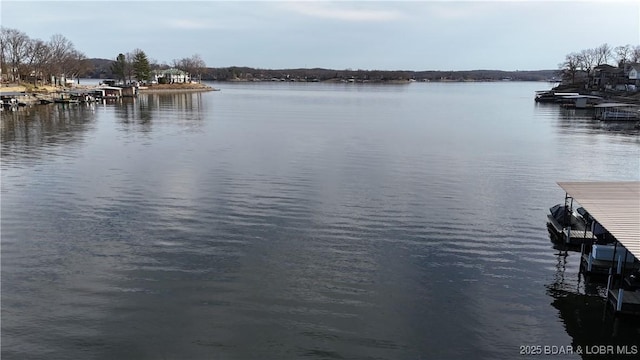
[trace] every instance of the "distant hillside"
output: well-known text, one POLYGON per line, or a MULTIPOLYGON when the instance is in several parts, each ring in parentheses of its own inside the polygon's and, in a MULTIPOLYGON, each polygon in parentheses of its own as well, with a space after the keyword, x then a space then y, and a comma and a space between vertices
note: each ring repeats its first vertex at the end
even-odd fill
MULTIPOLYGON (((218 68, 207 68, 202 75, 202 80, 233 81, 332 81, 379 82, 401 81, 411 79, 418 81, 499 81, 503 80, 522 81, 543 81, 559 76, 559 70, 515 71, 485 70, 457 71, 437 71, 433 70, 425 71, 396 70, 392 71, 374 70, 338 70, 318 68, 308 69, 259 69, 233 66, 218 68)), ((114 78, 111 68, 113 60, 93 58, 89 60, 94 68, 87 75, 92 78, 114 78)), ((158 64, 154 68, 161 68, 158 64)))
POLYGON ((111 70, 111 65, 114 61, 113 60, 93 58, 89 60, 91 65, 91 69, 88 73, 87 76, 91 78, 100 78, 104 79, 109 78, 113 78, 113 74, 111 70))
POLYGON ((417 81, 499 81, 503 80, 522 81, 543 81, 559 76, 559 70, 517 71, 483 70, 463 71, 393 71, 371 70, 338 70, 317 68, 311 69, 280 69, 276 70, 266 69, 257 69, 246 67, 228 67, 224 68, 208 68, 206 74, 203 74, 203 79, 225 81, 263 81, 268 80, 293 81, 297 80, 312 81, 318 81, 339 80, 361 82, 384 82, 413 79, 417 81))

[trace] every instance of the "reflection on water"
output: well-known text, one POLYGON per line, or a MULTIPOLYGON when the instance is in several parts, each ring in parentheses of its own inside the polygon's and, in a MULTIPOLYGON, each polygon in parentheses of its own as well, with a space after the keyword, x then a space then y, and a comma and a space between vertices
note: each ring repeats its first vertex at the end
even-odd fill
POLYGON ((137 98, 126 98, 96 103, 82 104, 62 104, 40 105, 14 108, 2 112, 1 133, 3 160, 8 161, 11 157, 21 155, 31 157, 38 156, 40 150, 83 140, 83 133, 92 128, 98 112, 111 111, 122 125, 136 125, 133 129, 143 132, 151 131, 151 127, 154 119, 161 121, 170 121, 188 126, 196 126, 203 121, 202 104, 202 93, 188 93, 166 94, 158 94, 142 94, 137 98))
POLYGON ((556 270, 552 282, 546 285, 547 293, 552 299, 551 305, 556 309, 568 335, 572 338, 571 344, 554 344, 566 346, 570 345, 573 350, 580 348, 583 352, 582 357, 586 359, 620 359, 621 355, 617 353, 597 353, 593 350, 589 355, 584 351, 588 347, 613 345, 616 349, 626 347, 629 351, 633 351, 632 346, 637 346, 636 350, 640 351, 640 328, 637 322, 638 318, 631 316, 614 316, 611 305, 606 302, 606 276, 589 276, 581 272, 579 262, 580 250, 566 248, 558 244, 555 238, 550 234, 556 255, 556 270))
POLYGON ((626 316, 615 316, 610 306, 603 297, 606 292, 606 280, 601 279, 585 278, 583 274, 576 274, 572 268, 567 269, 567 259, 568 253, 560 251, 557 255, 559 265, 555 281, 547 286, 547 294, 554 300, 550 303, 558 312, 559 317, 562 321, 567 332, 572 338, 571 345, 574 350, 580 347, 583 351, 588 347, 604 345, 613 345, 616 351, 612 353, 598 353, 594 351, 582 354, 584 359, 620 359, 622 355, 617 353, 617 349, 626 347, 629 352, 633 351, 632 346, 636 346, 636 351, 640 351, 640 329, 637 322, 637 318, 626 316))
POLYGON ((601 134, 605 133, 622 135, 626 140, 640 143, 640 122, 636 121, 602 121, 594 119, 594 113, 592 109, 585 109, 565 108, 561 107, 557 104, 541 103, 535 105, 543 111, 547 111, 551 113, 557 113, 558 119, 558 128, 563 130, 564 133, 571 134, 578 131, 590 134, 601 134))
POLYGON ((401 87, 312 84, 230 84, 216 93, 142 94, 137 98, 83 107, 41 106, 2 119, 2 358, 170 359, 191 358, 369 358, 508 359, 518 357, 520 345, 564 345, 596 340, 574 331, 576 322, 597 334, 605 324, 581 313, 578 295, 586 294, 589 307, 594 289, 580 280, 573 254, 558 258, 545 228, 546 210, 564 198, 556 180, 639 179, 637 133, 594 128, 592 119, 563 116, 560 108, 536 106, 532 98, 537 84, 504 83, 482 84, 413 84, 401 87))
POLYGON ((177 123, 181 123, 188 127, 200 126, 204 119, 202 95, 204 94, 200 92, 184 92, 182 93, 142 93, 136 98, 123 98, 116 105, 114 114, 121 124, 127 126, 135 126, 132 128, 143 132, 151 132, 154 121, 171 121, 177 123))
POLYGON ((60 146, 67 146, 83 141, 86 134, 92 127, 96 117, 96 104, 76 105, 61 104, 59 105, 45 105, 21 107, 14 111, 3 111, 2 115, 0 136, 3 162, 7 162, 17 165, 26 158, 32 159, 45 157, 53 152, 60 151, 60 146))

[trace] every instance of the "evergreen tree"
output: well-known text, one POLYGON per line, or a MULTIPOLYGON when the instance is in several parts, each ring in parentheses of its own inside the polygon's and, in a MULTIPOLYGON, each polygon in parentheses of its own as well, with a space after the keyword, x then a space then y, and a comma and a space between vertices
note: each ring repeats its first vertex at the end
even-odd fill
POLYGON ((127 70, 127 63, 126 58, 124 54, 120 53, 117 57, 115 62, 112 64, 111 69, 113 73, 117 80, 123 81, 124 83, 127 70))
POLYGON ((151 74, 150 63, 145 53, 139 49, 134 50, 133 66, 134 74, 137 80, 142 81, 146 81, 150 80, 151 74))

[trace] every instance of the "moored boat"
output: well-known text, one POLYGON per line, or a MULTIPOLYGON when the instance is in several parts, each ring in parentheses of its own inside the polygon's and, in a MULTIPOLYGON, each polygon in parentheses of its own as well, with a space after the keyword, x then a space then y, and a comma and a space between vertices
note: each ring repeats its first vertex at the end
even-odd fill
POLYGON ((572 210, 571 207, 563 204, 557 204, 549 209, 550 213, 547 215, 548 221, 548 228, 551 234, 561 243, 567 245, 580 245, 586 240, 594 238, 594 234, 591 229, 593 220, 589 214, 582 207, 572 210))

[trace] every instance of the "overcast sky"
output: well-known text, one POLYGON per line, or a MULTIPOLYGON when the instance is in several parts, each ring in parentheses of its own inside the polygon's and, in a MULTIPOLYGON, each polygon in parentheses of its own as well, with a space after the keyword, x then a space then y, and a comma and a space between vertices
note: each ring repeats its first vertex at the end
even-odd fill
POLYGON ((43 2, 2 0, 0 4, 2 26, 21 30, 31 37, 46 40, 56 33, 62 34, 73 42, 76 48, 90 57, 114 59, 120 52, 125 53, 139 47, 152 59, 169 64, 172 60, 199 54, 209 67, 244 66, 275 69, 303 67, 307 68, 405 70, 469 70, 478 69, 523 70, 556 69, 567 53, 595 47, 605 42, 612 46, 640 43, 640 2, 510 1, 374 1, 294 1, 288 2, 266 1, 198 1, 182 2, 160 1, 47 1, 43 2))

